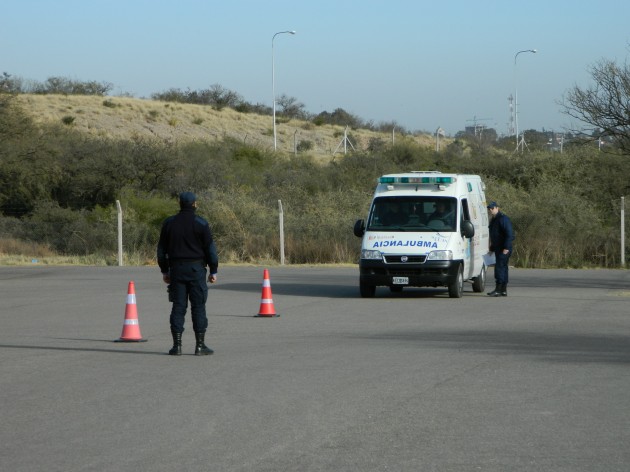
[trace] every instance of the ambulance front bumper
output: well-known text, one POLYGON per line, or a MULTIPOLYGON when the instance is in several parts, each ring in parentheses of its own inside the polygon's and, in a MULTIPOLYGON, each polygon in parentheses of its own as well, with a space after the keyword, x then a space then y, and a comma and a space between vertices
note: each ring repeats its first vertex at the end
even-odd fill
POLYGON ((422 263, 387 263, 382 260, 361 259, 359 263, 361 284, 375 286, 414 286, 418 287, 435 286, 448 286, 456 281, 459 267, 463 261, 457 260, 428 260, 422 263))

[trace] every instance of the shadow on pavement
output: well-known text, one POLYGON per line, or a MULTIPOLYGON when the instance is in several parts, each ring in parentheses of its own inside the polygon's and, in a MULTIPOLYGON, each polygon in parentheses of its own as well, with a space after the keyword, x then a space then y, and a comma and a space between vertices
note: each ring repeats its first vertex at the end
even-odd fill
MULTIPOLYGON (((53 351, 67 351, 90 352, 117 353, 126 354, 162 355, 167 355, 168 348, 160 351, 146 351, 127 349, 112 349, 100 348, 78 347, 45 346, 39 345, 35 346, 31 345, 22 345, 0 344, 0 348, 19 349, 53 351)), ((100 340, 100 342, 113 342, 115 341, 108 341, 100 340)), ((128 345, 131 343, 126 343, 124 344, 128 345)))
POLYGON ((492 331, 425 331, 423 332, 410 332, 390 333, 365 337, 359 336, 365 338, 386 341, 412 343, 423 347, 508 355, 522 355, 533 356, 552 361, 578 363, 618 363, 625 364, 630 363, 630 337, 617 335, 604 335, 598 336, 578 334, 548 334, 532 332, 492 331))

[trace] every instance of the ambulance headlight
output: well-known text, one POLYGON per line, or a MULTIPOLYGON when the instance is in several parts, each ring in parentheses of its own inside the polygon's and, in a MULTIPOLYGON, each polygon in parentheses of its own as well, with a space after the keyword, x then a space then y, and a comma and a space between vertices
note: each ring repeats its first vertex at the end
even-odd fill
POLYGON ((376 250, 372 250, 364 249, 361 252, 361 258, 364 259, 378 260, 382 259, 382 255, 381 251, 376 250))
POLYGON ((452 251, 448 250, 440 250, 438 251, 431 251, 427 256, 427 260, 451 260, 453 259, 453 255, 452 251))

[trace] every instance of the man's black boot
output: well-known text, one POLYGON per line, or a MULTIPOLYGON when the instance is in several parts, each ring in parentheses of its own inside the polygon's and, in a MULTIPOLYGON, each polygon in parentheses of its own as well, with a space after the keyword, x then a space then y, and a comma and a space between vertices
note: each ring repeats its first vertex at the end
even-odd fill
POLYGON ((195 333, 196 342, 195 351, 194 353, 196 356, 209 355, 213 354, 214 351, 206 346, 204 342, 205 337, 205 333, 195 333))
POLYGON ((501 296, 502 289, 502 285, 500 284, 496 284, 495 289, 487 294, 489 296, 493 297, 497 297, 501 296))
POLYGON ((172 336, 173 340, 173 346, 169 351, 169 355, 177 356, 181 356, 182 354, 182 334, 181 332, 177 332, 171 331, 172 336))
POLYGON ((507 284, 502 284, 501 289, 500 295, 503 296, 507 296, 507 284))

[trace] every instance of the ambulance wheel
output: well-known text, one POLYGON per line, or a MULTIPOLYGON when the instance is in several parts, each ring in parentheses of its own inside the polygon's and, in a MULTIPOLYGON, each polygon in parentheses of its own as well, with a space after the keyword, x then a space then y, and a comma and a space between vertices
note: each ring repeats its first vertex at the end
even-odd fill
POLYGON ((403 291, 403 286, 399 285, 389 286, 390 292, 395 293, 399 293, 403 291))
POLYGON ((481 272, 477 277, 473 278, 473 282, 472 287, 473 287, 473 291, 479 293, 484 291, 485 289, 486 275, 486 266, 484 265, 481 272))
POLYGON ((360 294, 362 298, 372 298, 375 296, 376 286, 372 285, 370 285, 360 282, 360 294))
POLYGON ((449 284, 448 289, 450 299, 451 298, 461 298, 463 294, 463 286, 464 282, 463 275, 463 268, 460 263, 457 273, 457 275, 453 283, 449 284))

